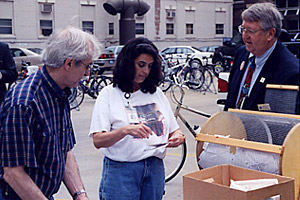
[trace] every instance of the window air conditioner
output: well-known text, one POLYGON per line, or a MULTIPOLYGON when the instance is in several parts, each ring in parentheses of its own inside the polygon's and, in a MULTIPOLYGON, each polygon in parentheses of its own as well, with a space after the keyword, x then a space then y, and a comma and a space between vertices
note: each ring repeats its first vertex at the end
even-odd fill
POLYGON ((52 4, 41 4, 41 12, 44 13, 51 13, 52 11, 52 4))
POLYGON ((176 14, 177 13, 173 10, 169 10, 168 12, 167 10, 167 18, 175 18, 176 14))

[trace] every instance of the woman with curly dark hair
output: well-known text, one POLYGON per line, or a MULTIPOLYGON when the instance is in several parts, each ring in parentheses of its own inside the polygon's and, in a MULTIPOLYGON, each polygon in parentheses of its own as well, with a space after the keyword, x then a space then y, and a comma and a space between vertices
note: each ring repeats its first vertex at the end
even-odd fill
POLYGON ((161 64, 156 46, 149 40, 141 37, 130 40, 123 48, 118 56, 115 68, 113 74, 113 84, 106 87, 101 91, 95 104, 90 131, 90 135, 93 139, 94 144, 96 148, 101 148, 102 153, 105 155, 103 165, 102 179, 100 184, 99 195, 99 199, 134 200, 157 200, 162 199, 165 181, 163 159, 166 153, 166 147, 177 147, 185 141, 185 137, 178 125, 175 119, 168 100, 158 86, 162 79, 161 64))
POLYGON ((146 78, 140 85, 142 92, 150 92, 151 94, 155 92, 157 87, 162 80, 161 63, 158 53, 157 49, 152 42, 145 38, 141 37, 133 40, 125 46, 123 48, 119 55, 114 69, 113 75, 113 80, 114 86, 118 86, 123 92, 133 92, 133 84, 132 82, 134 78, 135 74, 135 68, 134 61, 138 56, 142 54, 146 54, 152 56, 153 62, 151 66, 151 70, 149 74, 146 78))

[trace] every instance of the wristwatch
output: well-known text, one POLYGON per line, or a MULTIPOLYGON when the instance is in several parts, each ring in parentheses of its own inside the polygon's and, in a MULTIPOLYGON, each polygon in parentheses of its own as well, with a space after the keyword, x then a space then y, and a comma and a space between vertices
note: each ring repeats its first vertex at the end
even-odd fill
POLYGON ((86 193, 85 189, 82 189, 76 192, 72 195, 73 200, 75 200, 80 194, 85 193, 86 195, 86 193))

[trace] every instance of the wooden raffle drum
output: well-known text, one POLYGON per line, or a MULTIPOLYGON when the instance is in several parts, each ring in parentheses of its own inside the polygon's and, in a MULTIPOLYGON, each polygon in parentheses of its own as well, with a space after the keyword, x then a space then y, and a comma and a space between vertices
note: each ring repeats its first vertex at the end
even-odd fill
POLYGON ((197 164, 199 160, 199 156, 203 150, 203 143, 207 142, 226 145, 232 148, 237 147, 261 151, 273 153, 280 154, 279 169, 279 174, 285 176, 290 177, 295 179, 295 199, 300 200, 300 128, 300 123, 298 123, 290 129, 284 140, 282 145, 267 144, 267 143, 249 141, 241 139, 247 139, 247 134, 243 123, 239 117, 234 114, 250 114, 257 115, 257 117, 270 116, 287 118, 300 119, 300 115, 283 114, 268 112, 249 111, 241 110, 231 109, 227 112, 219 112, 214 115, 206 121, 202 128, 200 133, 196 136, 197 144, 196 152, 197 164), (215 135, 223 135, 225 136, 230 135, 230 138, 226 138, 214 136, 215 135))

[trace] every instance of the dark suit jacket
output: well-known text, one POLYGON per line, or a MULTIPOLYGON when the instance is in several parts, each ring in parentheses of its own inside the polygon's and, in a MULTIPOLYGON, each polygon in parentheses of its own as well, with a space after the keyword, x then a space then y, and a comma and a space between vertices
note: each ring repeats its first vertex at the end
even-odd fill
POLYGON ((1 103, 5 96, 7 90, 5 84, 7 83, 11 83, 17 79, 18 74, 16 68, 15 63, 9 49, 8 45, 4 43, 0 42, 0 71, 2 75, 2 77, 0 80, 0 103, 1 103))
MULTIPOLYGON (((299 60, 279 41, 278 41, 275 48, 271 54, 266 62, 255 83, 253 87, 249 97, 244 101, 243 109, 250 110, 258 110, 257 104, 263 104, 266 90, 266 85, 269 84, 295 85, 299 85, 299 60)), ((247 51, 245 46, 241 46, 237 52, 234 59, 234 63, 232 69, 230 73, 228 87, 228 94, 224 110, 228 110, 228 108, 236 108, 236 102, 242 78, 246 70, 247 63, 248 57, 250 53, 247 51), (240 70, 240 66, 244 60, 245 64, 242 70, 240 70)))

